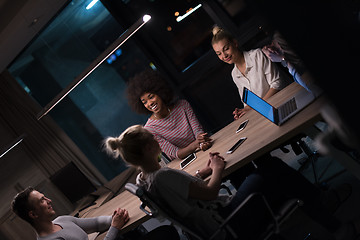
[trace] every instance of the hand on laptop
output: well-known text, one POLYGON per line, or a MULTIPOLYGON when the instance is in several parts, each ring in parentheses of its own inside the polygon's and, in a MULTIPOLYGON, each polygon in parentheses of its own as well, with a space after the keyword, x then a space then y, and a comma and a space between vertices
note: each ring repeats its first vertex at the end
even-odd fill
POLYGON ((245 107, 241 109, 237 108, 235 108, 235 110, 233 111, 234 119, 236 120, 240 118, 246 114, 251 108, 248 106, 245 107))

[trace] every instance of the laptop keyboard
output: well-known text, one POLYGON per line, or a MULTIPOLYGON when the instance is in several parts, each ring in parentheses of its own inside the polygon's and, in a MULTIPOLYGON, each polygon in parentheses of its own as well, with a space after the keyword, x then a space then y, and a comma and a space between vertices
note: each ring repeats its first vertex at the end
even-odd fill
POLYGON ((289 115, 297 109, 297 107, 296 103, 295 98, 293 98, 287 102, 282 106, 281 107, 280 116, 281 114, 281 119, 283 119, 289 115))

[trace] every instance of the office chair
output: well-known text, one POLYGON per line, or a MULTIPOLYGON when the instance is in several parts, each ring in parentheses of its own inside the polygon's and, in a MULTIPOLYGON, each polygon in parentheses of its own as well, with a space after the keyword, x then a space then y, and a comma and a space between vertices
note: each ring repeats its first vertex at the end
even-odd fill
POLYGON ((314 184, 321 185, 320 180, 320 179, 323 174, 327 169, 327 168, 320 174, 320 178, 316 169, 316 165, 315 164, 316 160, 320 157, 320 154, 316 151, 312 151, 310 147, 306 144, 304 140, 307 136, 305 133, 299 133, 299 134, 290 139, 284 143, 279 147, 278 147, 281 151, 285 153, 289 153, 290 151, 289 149, 285 148, 286 145, 290 145, 291 149, 293 150, 294 154, 298 156, 302 153, 305 153, 306 157, 305 159, 299 160, 298 161, 300 165, 300 167, 297 171, 301 172, 305 169, 310 165, 311 165, 314 180, 314 184))
MULTIPOLYGON (((264 231, 259 239, 280 239, 280 227, 291 215, 298 207, 302 206, 303 202, 297 199, 292 199, 284 203, 276 213, 272 210, 264 196, 260 193, 253 193, 246 198, 224 221, 209 239, 217 239, 218 234, 223 231, 227 232, 228 239, 238 239, 237 234, 231 228, 229 224, 235 215, 241 210, 245 208, 248 204, 256 199, 260 200, 267 211, 267 214, 271 216, 271 220, 268 227, 264 231)), ((196 229, 192 229, 191 226, 187 226, 167 205, 154 198, 150 193, 143 188, 131 183, 127 183, 125 187, 129 192, 137 196, 141 201, 140 209, 151 217, 163 217, 167 219, 175 225, 182 229, 184 233, 188 238, 201 240, 205 238, 198 233, 196 229)))
MULTIPOLYGON (((314 182, 318 186, 322 188, 327 188, 327 182, 336 177, 344 172, 344 169, 337 172, 330 176, 326 179, 321 180, 331 165, 333 160, 329 161, 326 166, 321 169, 321 172, 318 172, 316 165, 316 161, 322 156, 317 150, 313 151, 304 140, 308 136, 304 133, 301 133, 289 140, 279 147, 284 153, 288 153, 290 151, 284 147, 290 144, 292 149, 297 156, 301 154, 301 153, 305 153, 306 157, 303 161, 298 161, 301 166, 297 171, 302 172, 307 168, 311 166, 314 182)), ((318 130, 322 135, 322 133, 318 128, 318 130)), ((316 129, 318 127, 314 126, 316 129)))
POLYGON ((199 236, 196 232, 189 228, 185 225, 181 223, 181 222, 176 216, 176 214, 171 211, 170 208, 160 207, 161 206, 162 206, 159 201, 155 200, 148 191, 147 191, 142 187, 140 187, 132 183, 128 183, 125 185, 125 189, 131 193, 137 196, 141 201, 141 203, 139 207, 143 212, 149 216, 154 218, 158 217, 162 217, 167 219, 173 224, 179 227, 186 233, 190 235, 194 238, 197 239, 202 240, 203 238, 199 236))

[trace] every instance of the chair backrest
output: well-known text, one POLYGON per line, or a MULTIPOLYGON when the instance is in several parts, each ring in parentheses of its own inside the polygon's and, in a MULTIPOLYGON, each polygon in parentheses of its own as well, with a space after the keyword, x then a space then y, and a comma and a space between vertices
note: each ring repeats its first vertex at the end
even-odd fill
POLYGON ((166 203, 160 202, 160 200, 155 198, 147 191, 143 188, 131 183, 127 183, 125 186, 126 190, 137 196, 141 200, 140 209, 144 212, 151 217, 162 217, 167 219, 175 225, 179 227, 184 231, 189 234, 193 237, 197 239, 204 239, 196 233, 195 230, 191 229, 183 223, 183 221, 179 218, 177 216, 166 203))
MULTIPOLYGON (((209 239, 217 239, 217 234, 224 230, 231 234, 234 239, 237 239, 237 235, 228 225, 232 218, 248 205, 249 203, 261 205, 273 220, 273 224, 270 224, 266 230, 261 235, 263 239, 269 239, 274 234, 279 234, 279 227, 298 207, 302 205, 302 202, 296 199, 292 199, 283 203, 279 209, 274 213, 265 198, 261 193, 256 192, 249 195, 224 221, 219 227, 219 229, 214 229, 215 231, 209 239), (255 198, 261 201, 254 201, 255 198)), ((143 188, 131 183, 127 183, 125 187, 128 191, 137 196, 141 201, 140 209, 148 215, 152 217, 163 217, 167 219, 175 225, 179 226, 184 231, 197 239, 205 239, 197 233, 196 229, 192 229, 177 216, 166 203, 160 201, 160 199, 156 199, 147 191, 143 188)))

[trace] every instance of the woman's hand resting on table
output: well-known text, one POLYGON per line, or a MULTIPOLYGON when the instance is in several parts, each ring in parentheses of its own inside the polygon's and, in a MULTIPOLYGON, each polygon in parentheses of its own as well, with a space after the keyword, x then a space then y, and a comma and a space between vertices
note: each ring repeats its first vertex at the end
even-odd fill
POLYGON ((198 135, 196 141, 198 142, 199 146, 199 147, 202 151, 206 151, 208 149, 212 146, 212 139, 206 134, 208 133, 203 133, 198 135))
POLYGON ((212 146, 212 139, 206 134, 208 133, 200 133, 194 141, 187 146, 178 150, 177 155, 180 159, 184 159, 185 158, 190 154, 195 152, 199 148, 204 151, 208 149, 212 146))
POLYGON ((224 157, 220 156, 218 152, 212 153, 211 151, 209 154, 210 157, 209 162, 210 160, 209 167, 213 170, 211 171, 220 170, 224 170, 226 161, 225 163, 224 157))
POLYGON ((209 181, 206 185, 202 182, 192 181, 189 185, 189 198, 197 199, 202 200, 215 200, 217 197, 220 189, 221 183, 222 173, 225 167, 225 163, 224 158, 220 156, 218 152, 213 153, 209 153, 209 161, 204 169, 211 169, 212 175, 209 181))
POLYGON ((214 168, 218 168, 223 170, 225 166, 225 162, 223 157, 218 154, 220 153, 211 153, 210 151, 209 156, 210 157, 209 159, 206 166, 202 169, 197 172, 198 176, 199 177, 203 179, 204 179, 211 175, 213 171, 214 168))
POLYGON ((250 110, 252 109, 248 106, 245 107, 241 109, 237 108, 235 108, 234 112, 233 110, 234 120, 236 120, 240 118, 246 114, 249 110, 250 110))

